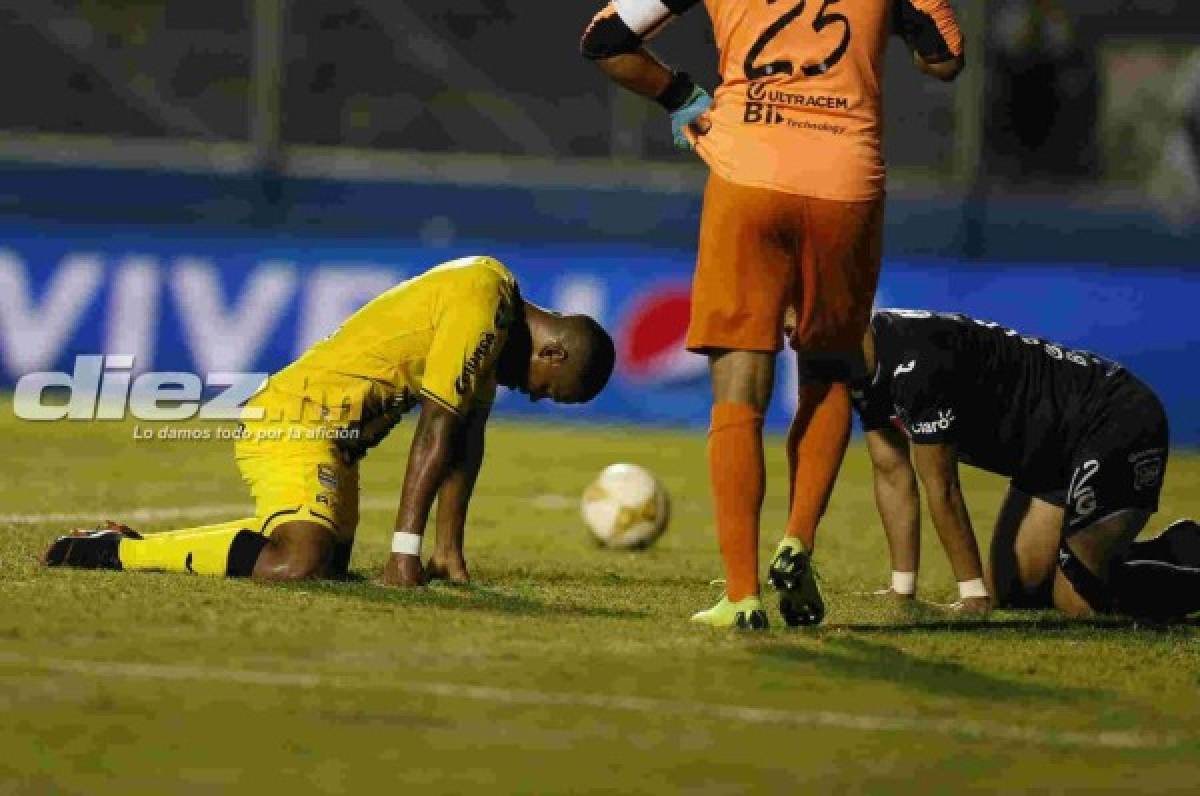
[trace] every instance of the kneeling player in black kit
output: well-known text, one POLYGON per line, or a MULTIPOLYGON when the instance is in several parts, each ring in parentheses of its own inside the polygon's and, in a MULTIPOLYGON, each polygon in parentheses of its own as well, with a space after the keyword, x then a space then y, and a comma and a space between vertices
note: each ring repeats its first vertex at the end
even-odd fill
POLYGON ((876 312, 864 343, 867 374, 854 393, 874 468, 877 505, 892 548, 893 592, 914 595, 919 545, 919 477, 934 524, 959 582, 962 612, 984 613, 992 607, 1029 608, 1055 607, 1073 617, 1109 612, 1162 620, 1200 611, 1200 526, 1189 520, 1178 521, 1149 542, 1134 541, 1158 506, 1169 448, 1167 422, 1162 405, 1152 390, 1115 362, 960 315, 906 310, 876 312), (1010 487, 996 523, 986 580, 956 471, 959 461, 1011 478, 1010 487))

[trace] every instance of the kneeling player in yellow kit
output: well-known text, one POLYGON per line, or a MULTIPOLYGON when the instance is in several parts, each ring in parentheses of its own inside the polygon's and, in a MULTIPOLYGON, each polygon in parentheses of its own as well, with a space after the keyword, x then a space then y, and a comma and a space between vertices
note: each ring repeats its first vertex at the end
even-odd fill
POLYGON ((274 376, 246 406, 236 448, 237 464, 255 499, 257 516, 217 525, 146 535, 111 522, 102 530, 76 531, 55 541, 43 557, 48 566, 180 572, 290 580, 346 574, 358 520, 358 463, 415 404, 422 408, 410 451, 390 556, 382 577, 388 585, 421 585, 428 578, 468 579, 462 543, 468 505, 483 456, 484 430, 497 383, 525 393, 534 401, 547 397, 562 403, 588 402, 604 388, 614 365, 614 347, 606 331, 589 316, 556 314, 522 300, 514 276, 499 262, 485 256, 445 263, 382 294, 350 317, 339 329, 274 376), (438 501, 436 548, 426 568, 420 561, 422 535, 435 497, 438 501))

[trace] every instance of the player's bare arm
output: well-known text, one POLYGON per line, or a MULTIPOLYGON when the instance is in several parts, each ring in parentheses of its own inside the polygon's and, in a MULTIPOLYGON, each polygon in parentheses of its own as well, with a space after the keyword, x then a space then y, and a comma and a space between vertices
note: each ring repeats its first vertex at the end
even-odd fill
POLYGON ((1115 361, 960 314, 897 309, 876 311, 862 349, 871 378, 860 385, 855 398, 874 461, 883 462, 890 451, 874 433, 902 420, 919 478, 926 491, 930 512, 956 572, 962 598, 975 594, 1005 608, 1056 609, 1069 616, 1115 613, 1160 619, 1183 617, 1200 607, 1200 546, 1193 520, 1178 520, 1153 539, 1135 541, 1158 507, 1166 469, 1169 435, 1165 409, 1155 391, 1115 361), (977 574, 979 555, 956 473, 960 462, 1010 479, 1009 489, 994 526, 986 585, 964 580, 977 574))
POLYGON ((273 376, 246 407, 235 445, 236 461, 255 498, 255 515, 216 524, 142 535, 114 523, 57 538, 42 558, 47 566, 290 580, 346 575, 359 519, 359 461, 385 438, 407 410, 422 406, 408 461, 390 557, 382 575, 386 585, 419 586, 427 579, 420 557, 424 531, 435 499, 439 501, 437 544, 428 574, 463 581, 467 576, 463 546, 467 509, 482 460, 484 428, 498 384, 537 399, 583 404, 600 393, 612 373, 616 353, 611 339, 600 324, 586 316, 554 313, 523 301, 512 273, 496 259, 480 255, 447 262, 386 291, 352 315, 337 330, 273 376), (321 410, 309 416, 292 412, 297 400, 321 410))
POLYGON ((596 63, 609 78, 629 91, 656 102, 671 114, 673 135, 678 148, 689 149, 696 135, 707 133, 709 123, 705 115, 712 102, 707 92, 696 85, 686 73, 673 71, 644 46, 644 42, 668 24, 674 16, 680 15, 697 4, 697 0, 615 0, 600 11, 586 30, 581 41, 581 55, 596 63))
POLYGON ((462 420, 458 415, 433 401, 425 401, 409 453, 400 507, 397 514, 392 552, 383 572, 383 581, 386 585, 401 586, 417 586, 425 584, 425 577, 420 558, 420 544, 434 499, 442 486, 453 460, 456 438, 462 420))
MULTIPOLYGON (((489 413, 485 405, 474 404, 462 416, 433 400, 426 400, 410 452, 401 506, 397 516, 392 554, 384 570, 385 585, 420 586, 429 578, 444 578, 464 583, 468 578, 463 546, 468 507, 483 459, 485 428, 489 413), (420 561, 421 540, 435 496, 438 501, 436 547, 427 573, 420 561)), ((584 316, 564 316, 521 300, 512 309, 512 317, 505 321, 505 344, 488 373, 477 373, 469 382, 475 385, 490 379, 527 395, 533 401, 549 398, 562 403, 587 402, 602 389, 611 372, 614 355, 609 337, 593 320, 584 316)))
POLYGON ((892 569, 892 581, 888 592, 902 598, 914 598, 916 591, 916 575, 919 570, 920 546, 920 495, 916 475, 911 461, 909 440, 899 429, 885 428, 868 432, 865 436, 874 476, 874 491, 877 508, 887 537, 892 569))
POLYGON ((647 99, 656 99, 666 91, 676 74, 645 47, 639 47, 635 51, 628 53, 620 53, 596 59, 595 63, 609 78, 624 88, 647 99))
POLYGON ((281 525, 268 537, 262 539, 262 545, 253 566, 252 577, 265 581, 294 581, 317 577, 344 576, 344 572, 332 572, 331 565, 335 548, 335 539, 328 529, 315 523, 293 522, 281 525))
POLYGON ((925 492, 931 518, 960 587, 961 601, 955 606, 966 613, 985 613, 991 610, 991 600, 982 586, 983 569, 978 546, 959 480, 957 451, 952 443, 913 445, 913 457, 915 468, 925 492), (977 584, 977 590, 964 589, 965 584, 977 584))
POLYGON ((435 549, 425 568, 425 575, 428 580, 442 579, 459 583, 469 582, 469 574, 464 553, 465 530, 469 504, 484 457, 485 447, 485 430, 490 410, 484 407, 476 407, 461 423, 456 435, 450 465, 438 493, 435 521, 436 533, 435 549))

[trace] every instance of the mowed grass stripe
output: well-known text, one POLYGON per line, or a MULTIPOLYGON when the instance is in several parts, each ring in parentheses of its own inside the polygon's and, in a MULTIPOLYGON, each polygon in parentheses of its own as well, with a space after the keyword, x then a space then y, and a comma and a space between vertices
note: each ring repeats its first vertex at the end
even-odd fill
MULTIPOLYGON (((232 518, 251 515, 255 509, 249 503, 216 503, 177 507, 101 508, 84 512, 0 514, 0 525, 37 525, 62 522, 96 522, 100 519, 111 519, 127 523, 151 522, 198 517, 210 517, 227 515, 232 518)), ((513 495, 500 495, 492 494, 475 496, 473 502, 486 502, 492 500, 519 500, 533 503, 540 508, 574 508, 576 500, 563 495, 546 494, 533 497, 513 495)), ((360 510, 367 511, 396 509, 397 503, 395 499, 376 498, 360 500, 360 510)))
POLYGON ((914 732, 993 742, 1106 749, 1167 749, 1199 741, 1171 735, 1127 731, 1088 732, 1017 726, 981 720, 888 716, 826 710, 782 709, 650 698, 616 694, 541 691, 492 687, 450 682, 386 680, 363 675, 325 675, 149 663, 47 658, 0 652, 0 665, 18 669, 101 678, 118 677, 131 680, 183 681, 325 690, 376 690, 455 700, 518 706, 580 708, 650 715, 726 721, 739 724, 804 728, 821 727, 862 732, 914 732))

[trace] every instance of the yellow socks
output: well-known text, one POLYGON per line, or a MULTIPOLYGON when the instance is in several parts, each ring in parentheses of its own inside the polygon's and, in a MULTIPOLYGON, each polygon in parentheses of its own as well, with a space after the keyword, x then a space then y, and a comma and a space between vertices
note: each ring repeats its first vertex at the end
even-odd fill
POLYGON ((258 554, 266 543, 266 537, 256 531, 260 524, 256 519, 247 518, 216 525, 151 534, 141 540, 125 539, 120 542, 119 555, 123 569, 129 571, 159 571, 224 576, 250 576, 258 554))

